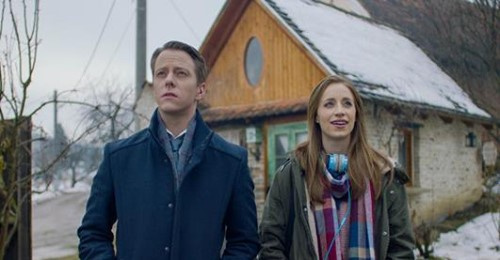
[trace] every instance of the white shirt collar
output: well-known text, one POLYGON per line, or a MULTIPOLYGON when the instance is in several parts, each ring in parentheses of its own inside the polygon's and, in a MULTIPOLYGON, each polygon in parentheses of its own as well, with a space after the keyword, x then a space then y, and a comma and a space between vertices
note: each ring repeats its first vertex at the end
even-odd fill
POLYGON ((174 140, 180 137, 186 133, 187 131, 187 129, 186 129, 181 132, 176 136, 167 128, 165 128, 168 134, 173 137, 174 140))

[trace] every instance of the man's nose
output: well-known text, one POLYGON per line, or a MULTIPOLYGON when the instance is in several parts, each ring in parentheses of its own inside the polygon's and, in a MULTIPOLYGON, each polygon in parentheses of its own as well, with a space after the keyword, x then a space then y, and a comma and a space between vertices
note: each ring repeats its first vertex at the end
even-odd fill
POLYGON ((171 72, 167 73, 167 74, 165 78, 165 85, 168 86, 174 86, 174 76, 172 72, 171 72))

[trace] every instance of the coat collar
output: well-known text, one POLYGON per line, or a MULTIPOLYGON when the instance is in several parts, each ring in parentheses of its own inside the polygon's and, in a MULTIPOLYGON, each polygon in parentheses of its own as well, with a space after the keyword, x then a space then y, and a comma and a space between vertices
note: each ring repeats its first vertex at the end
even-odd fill
MULTIPOLYGON (((195 132, 193 138, 193 153, 198 149, 205 148, 209 140, 212 135, 213 131, 209 128, 202 118, 200 113, 197 108, 195 115, 196 125, 195 132)), ((158 128, 163 126, 160 126, 159 120, 157 120, 158 108, 156 108, 151 117, 150 123, 148 129, 150 133, 158 143, 160 143, 158 135, 158 128)))
POLYGON ((389 157, 387 157, 388 160, 390 164, 389 165, 384 162, 381 160, 380 160, 376 162, 378 166, 381 170, 380 174, 386 175, 388 173, 395 168, 396 164, 396 162, 393 158, 389 157))

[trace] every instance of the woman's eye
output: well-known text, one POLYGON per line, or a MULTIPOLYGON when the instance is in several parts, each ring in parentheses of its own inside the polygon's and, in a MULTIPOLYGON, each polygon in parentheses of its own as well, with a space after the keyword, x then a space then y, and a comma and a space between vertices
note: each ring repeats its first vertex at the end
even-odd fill
POLYGON ((332 102, 326 102, 324 105, 324 107, 329 108, 333 107, 334 105, 334 103, 332 102))
POLYGON ((345 101, 344 104, 346 107, 352 107, 352 105, 353 105, 351 101, 345 101))

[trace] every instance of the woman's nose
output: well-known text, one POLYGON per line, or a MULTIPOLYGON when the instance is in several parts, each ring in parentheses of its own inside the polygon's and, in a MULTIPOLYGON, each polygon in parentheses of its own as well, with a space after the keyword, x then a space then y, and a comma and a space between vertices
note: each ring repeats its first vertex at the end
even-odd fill
POLYGON ((337 106, 335 107, 334 108, 334 114, 337 115, 343 115, 345 113, 344 108, 340 107, 342 106, 337 106))

